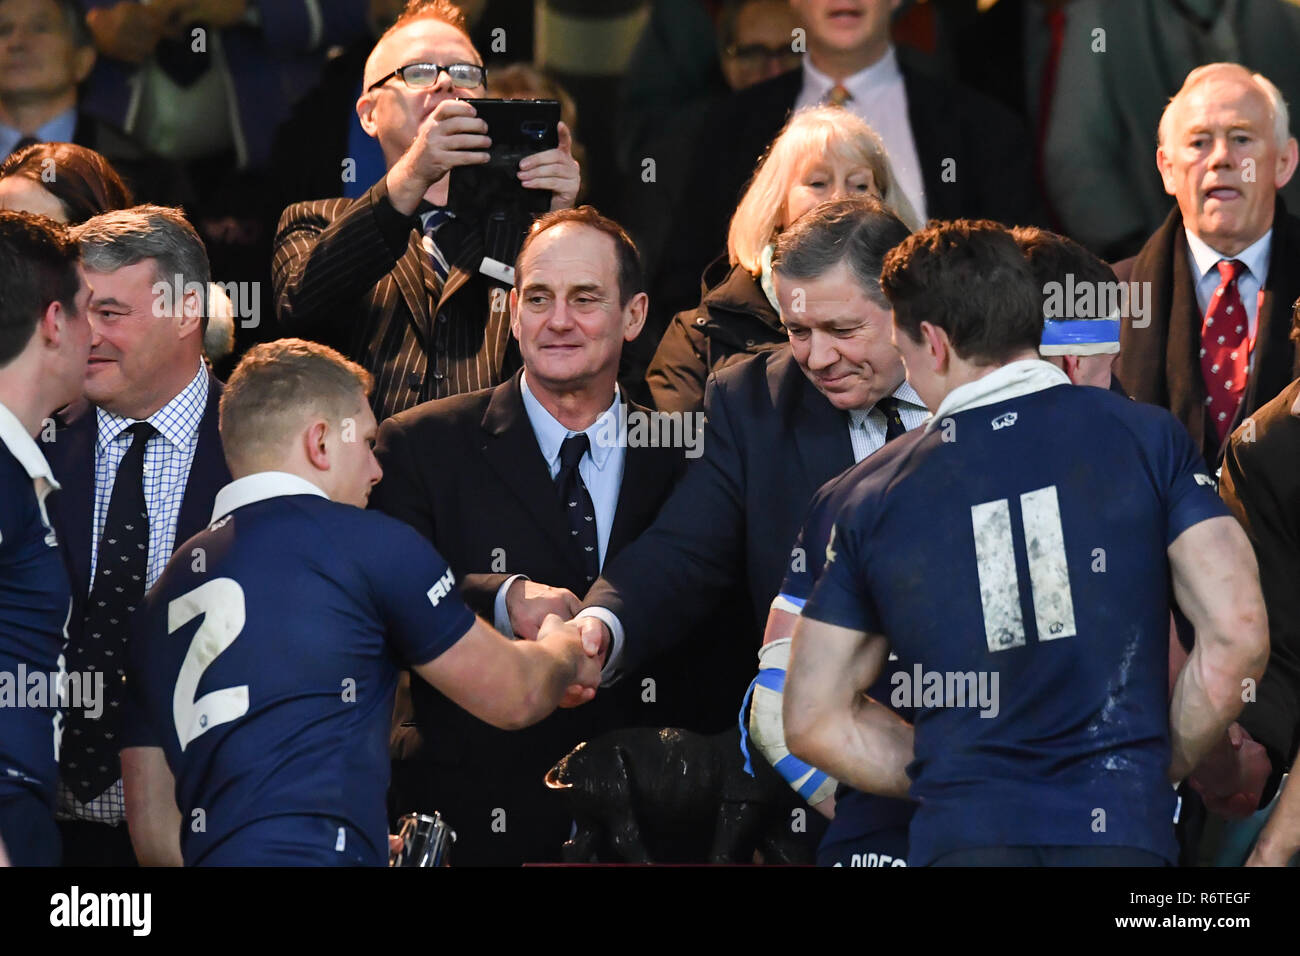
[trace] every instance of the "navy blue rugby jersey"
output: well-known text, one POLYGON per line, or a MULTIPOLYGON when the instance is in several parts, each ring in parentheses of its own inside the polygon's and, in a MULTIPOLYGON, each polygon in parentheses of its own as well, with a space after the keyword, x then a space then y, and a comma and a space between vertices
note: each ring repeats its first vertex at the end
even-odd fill
MULTIPOLYGON (((916 429, 895 439, 822 486, 814 496, 795 544, 777 601, 786 611, 801 612, 824 569, 827 545, 836 515, 860 479, 884 465, 883 459, 904 453, 903 449, 922 437, 922 430, 916 429)), ((836 789, 835 814, 822 840, 823 847, 890 828, 900 828, 905 832, 916 806, 913 802, 864 793, 842 783, 836 789)), ((889 707, 910 723, 914 709, 908 704, 894 707, 892 675, 898 670, 898 662, 891 660, 867 693, 876 701, 889 707)))
POLYGON ((471 629, 475 618, 459 597, 449 566, 417 532, 394 519, 302 492, 244 503, 181 546, 138 612, 130 657, 131 692, 123 746, 162 746, 176 779, 176 800, 182 812, 182 852, 187 866, 211 862, 265 865, 307 862, 384 865, 388 855, 385 798, 390 772, 388 741, 396 681, 401 667, 432 661, 471 629), (319 841, 319 846, 294 846, 304 840, 319 841))
POLYGON ((18 788, 29 790, 53 808, 58 776, 58 755, 63 717, 60 707, 60 685, 64 677, 64 652, 71 599, 70 584, 48 516, 34 484, 34 475, 50 476, 49 468, 38 448, 13 415, 0 404, 0 798, 18 788))
POLYGON ((909 864, 924 865, 949 851, 984 846, 1038 845, 1129 846, 1176 859, 1172 822, 1175 795, 1166 777, 1169 760, 1167 664, 1170 579, 1166 549, 1186 528, 1227 512, 1190 438, 1170 413, 1093 388, 1059 385, 943 415, 898 454, 882 456, 856 484, 835 520, 824 572, 802 613, 811 619, 888 636, 917 707, 911 795, 920 803, 910 830, 909 864))

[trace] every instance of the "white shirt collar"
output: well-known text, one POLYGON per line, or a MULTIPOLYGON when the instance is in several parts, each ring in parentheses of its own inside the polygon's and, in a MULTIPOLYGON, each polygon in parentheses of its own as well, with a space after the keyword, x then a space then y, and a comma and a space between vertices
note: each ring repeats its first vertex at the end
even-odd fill
MULTIPOLYGON (((893 391, 892 396, 902 402, 910 404, 922 409, 926 408, 923 401, 908 382, 904 379, 900 386, 893 391)), ((850 418, 853 424, 860 426, 875 406, 870 409, 850 409, 850 418)))
POLYGON ((326 492, 312 482, 291 473, 275 471, 267 471, 252 474, 235 480, 223 487, 215 496, 212 523, 244 506, 275 497, 310 494, 328 499, 326 492))
MULTIPOLYGON (((207 367, 201 361, 196 375, 179 393, 152 415, 143 420, 154 426, 158 433, 175 448, 184 448, 198 432, 207 404, 209 388, 207 367)), ((136 420, 96 407, 97 425, 97 443, 101 453, 136 420)))
POLYGON ((56 490, 60 487, 39 447, 17 417, 4 404, 0 402, 0 443, 4 444, 34 482, 43 478, 49 485, 51 490, 56 490))
POLYGON ((1060 385, 1071 385, 1070 379, 1063 370, 1048 362, 1037 359, 1024 359, 1007 364, 975 380, 953 389, 943 400, 926 426, 927 433, 938 427, 941 420, 950 415, 978 407, 990 405, 1060 385))
MULTIPOLYGON (((558 462, 562 444, 566 438, 575 433, 559 422, 545 408, 528 387, 525 373, 521 378, 521 390, 525 410, 541 451, 549 466, 558 462)), ((597 440, 597 434, 609 434, 609 426, 604 426, 605 418, 616 416, 620 402, 620 392, 616 383, 612 404, 583 432, 588 435, 591 459, 598 470, 603 470, 615 446, 610 442, 597 440)), ((616 420, 612 424, 614 434, 618 434, 616 420)))
POLYGON ((1271 227, 1262 237, 1235 256, 1228 256, 1217 251, 1185 227, 1185 233, 1189 249, 1197 271, 1197 281, 1205 277, 1221 259, 1237 259, 1243 263, 1257 282, 1262 285, 1266 279, 1271 245, 1272 231, 1271 227))
MULTIPOLYGON (((859 100, 867 98, 875 91, 901 81, 901 74, 894 49, 891 45, 883 56, 873 64, 845 78, 842 82, 853 98, 859 100)), ((811 64, 811 57, 805 55, 802 60, 804 90, 815 94, 812 101, 821 102, 837 82, 811 64)))

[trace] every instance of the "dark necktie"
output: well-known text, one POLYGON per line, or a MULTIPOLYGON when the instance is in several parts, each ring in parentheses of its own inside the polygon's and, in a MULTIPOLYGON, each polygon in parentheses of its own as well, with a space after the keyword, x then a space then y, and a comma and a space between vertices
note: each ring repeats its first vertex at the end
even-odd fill
POLYGON ((593 501, 579 473, 579 462, 590 450, 589 438, 584 432, 565 438, 560 451, 560 467, 556 481, 571 537, 580 549, 583 567, 588 584, 593 583, 599 574, 600 569, 597 531, 593 501))
POLYGON ((1036 130, 1035 170, 1039 188, 1053 226, 1059 229, 1057 217, 1048 197, 1046 178, 1045 150, 1049 131, 1053 100, 1056 90, 1065 31, 1066 15, 1064 3, 1052 3, 1045 14, 1045 22, 1049 32, 1049 44, 1046 58, 1040 78, 1038 111, 1036 130))
POLYGON ((1216 264, 1222 281, 1213 294, 1203 322, 1201 337, 1200 360, 1206 392, 1207 413, 1221 444, 1233 424, 1246 386, 1249 358, 1248 317, 1238 290, 1238 280, 1246 266, 1239 260, 1222 259, 1216 264))
POLYGON ((162 38, 155 47, 155 60, 160 69, 175 83, 182 88, 186 88, 194 84, 210 67, 210 56, 206 49, 195 51, 193 33, 187 32, 177 39, 162 38))
POLYGON ((70 708, 67 717, 63 764, 65 780, 78 800, 84 803, 100 795, 121 777, 117 738, 129 621, 144 593, 148 566, 149 522, 143 484, 143 464, 146 445, 157 430, 147 422, 136 422, 128 428, 134 439, 117 469, 105 524, 99 543, 95 576, 87 605, 82 641, 68 647, 67 670, 104 672, 104 698, 98 720, 85 717, 83 708, 70 708))
POLYGON ((423 246, 430 257, 433 268, 438 280, 438 289, 440 293, 450 271, 451 257, 455 254, 446 247, 451 235, 450 230, 439 237, 443 226, 455 218, 443 209, 435 209, 425 219, 423 229, 424 239, 423 246))
POLYGON ((885 441, 888 442, 906 433, 907 429, 902 421, 898 406, 898 399, 893 396, 887 396, 876 403, 875 408, 884 414, 886 421, 886 434, 885 441))

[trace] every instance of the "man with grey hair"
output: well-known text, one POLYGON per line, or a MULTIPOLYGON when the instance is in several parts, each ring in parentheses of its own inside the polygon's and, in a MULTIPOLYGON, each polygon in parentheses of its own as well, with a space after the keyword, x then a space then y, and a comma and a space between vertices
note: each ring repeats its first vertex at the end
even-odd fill
POLYGON ((81 252, 83 274, 92 291, 89 306, 92 339, 84 386, 85 403, 65 411, 47 457, 64 490, 50 509, 72 583, 73 605, 68 624, 68 670, 105 672, 105 697, 98 720, 73 710, 68 716, 61 757, 58 805, 66 865, 125 865, 134 861, 127 829, 117 741, 128 620, 137 603, 162 570, 174 549, 206 525, 217 490, 230 481, 217 430, 221 386, 201 361, 210 265, 202 241, 180 210, 161 206, 140 206, 96 216, 72 230, 81 252))
POLYGON ((1116 265, 1118 279, 1148 283, 1148 314, 1125 318, 1121 333, 1121 355, 1116 374, 1134 398, 1168 408, 1186 425, 1212 469, 1221 461, 1228 434, 1248 416, 1279 393, 1296 375, 1296 353, 1291 337, 1291 305, 1300 294, 1300 274, 1286 266, 1300 258, 1300 221, 1288 214, 1278 192, 1291 178, 1297 166, 1297 142, 1290 136, 1287 107, 1276 87, 1263 76, 1233 63, 1214 63, 1193 70, 1168 105, 1160 123, 1156 161, 1167 191, 1178 205, 1135 258, 1116 265))

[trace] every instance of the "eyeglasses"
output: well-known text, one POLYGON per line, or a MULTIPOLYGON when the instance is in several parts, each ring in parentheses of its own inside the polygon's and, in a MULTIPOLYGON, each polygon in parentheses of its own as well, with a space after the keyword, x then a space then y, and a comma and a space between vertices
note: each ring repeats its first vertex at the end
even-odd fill
POLYGON ((455 88, 472 89, 485 85, 487 72, 485 67, 468 63, 455 63, 447 65, 441 65, 430 63, 413 63, 396 69, 368 87, 367 92, 372 91, 395 77, 399 77, 407 88, 414 90, 426 89, 436 84, 442 72, 446 72, 455 88))

